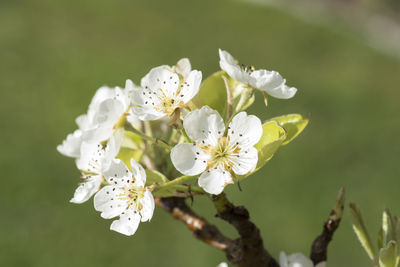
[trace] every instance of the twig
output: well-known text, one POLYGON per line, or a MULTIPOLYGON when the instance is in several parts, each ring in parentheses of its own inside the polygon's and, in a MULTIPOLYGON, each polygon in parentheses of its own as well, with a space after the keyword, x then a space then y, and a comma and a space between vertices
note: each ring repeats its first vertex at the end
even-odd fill
POLYGON ((343 187, 339 191, 335 204, 335 206, 331 212, 326 223, 325 223, 323 227, 323 231, 314 241, 312 245, 311 252, 311 259, 315 265, 319 263, 327 260, 327 253, 328 245, 332 239, 334 232, 338 229, 343 214, 345 197, 345 191, 343 187))
POLYGON ((237 265, 242 267, 246 266, 271 267, 279 267, 279 265, 263 246, 263 241, 259 230, 254 223, 250 221, 249 213, 244 206, 234 206, 226 197, 225 192, 217 196, 211 196, 215 207, 218 213, 217 216, 233 225, 239 233, 240 237, 234 241, 240 252, 229 256, 236 256, 234 257, 228 257, 228 260, 237 265))
POLYGON ((230 239, 224 236, 215 226, 210 224, 203 218, 194 213, 192 209, 186 204, 184 198, 172 197, 167 198, 156 198, 155 203, 171 214, 174 218, 179 220, 185 224, 189 230, 193 231, 193 235, 198 239, 206 243, 219 250, 226 252, 227 255, 234 254, 235 250, 234 242, 230 239))
POLYGON ((227 98, 227 103, 226 118, 226 122, 228 122, 229 121, 232 114, 233 104, 233 99, 231 90, 228 79, 224 76, 222 76, 226 88, 227 98))

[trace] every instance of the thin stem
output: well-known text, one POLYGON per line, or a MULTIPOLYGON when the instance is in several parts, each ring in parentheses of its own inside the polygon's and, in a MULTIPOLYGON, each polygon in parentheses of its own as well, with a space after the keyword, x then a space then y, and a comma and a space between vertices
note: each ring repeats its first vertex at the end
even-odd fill
POLYGON ((127 130, 132 132, 138 135, 143 139, 152 143, 160 146, 164 148, 168 151, 170 151, 172 148, 168 143, 160 139, 149 136, 139 131, 128 124, 125 124, 125 128, 127 128, 127 130))
POLYGON ((225 84, 227 95, 227 105, 226 116, 226 120, 224 121, 229 121, 230 118, 232 114, 233 105, 233 101, 232 92, 229 83, 228 79, 224 76, 222 76, 223 79, 225 84))
POLYGON ((184 198, 171 197, 169 198, 155 198, 155 202, 157 206, 159 206, 168 212, 176 219, 184 223, 187 227, 187 228, 193 232, 194 237, 202 241, 219 250, 224 251, 228 255, 236 252, 234 242, 230 239, 224 236, 218 229, 218 228, 208 222, 203 218, 199 216, 186 204, 184 198))
POLYGON ((310 257, 314 264, 316 265, 321 262, 325 262, 327 259, 327 253, 328 245, 332 239, 334 232, 338 229, 343 214, 345 197, 345 191, 343 187, 339 191, 335 204, 335 205, 323 227, 323 231, 314 241, 312 245, 311 251, 311 255, 310 257))
POLYGON ((193 176, 183 176, 179 177, 175 179, 165 183, 159 186, 159 189, 163 189, 179 184, 189 180, 195 177, 193 176))

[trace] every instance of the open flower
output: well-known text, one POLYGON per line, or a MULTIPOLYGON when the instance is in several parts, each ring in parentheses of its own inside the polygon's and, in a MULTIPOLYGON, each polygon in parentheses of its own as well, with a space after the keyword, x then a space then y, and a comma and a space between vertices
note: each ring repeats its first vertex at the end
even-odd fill
MULTIPOLYGON (((314 266, 313 262, 302 254, 300 253, 290 254, 292 255, 287 256, 285 252, 282 251, 280 254, 280 266, 283 267, 314 267, 314 266)), ((315 265, 315 267, 326 267, 326 263, 324 262, 318 263, 320 264, 315 265)))
POLYGON ((253 115, 247 115, 246 112, 240 112, 233 118, 228 127, 227 136, 224 136, 225 128, 224 122, 219 113, 205 105, 200 109, 190 112, 185 118, 183 124, 185 130, 187 134, 195 143, 182 143, 175 146, 171 152, 171 160, 177 170, 186 175, 191 176, 201 174, 198 181, 199 185, 207 192, 211 194, 217 194, 221 193, 227 184, 233 183, 232 175, 244 175, 254 170, 258 160, 258 152, 254 147, 261 137, 263 132, 260 119, 253 115))
POLYGON ((104 181, 103 171, 108 169, 112 161, 118 154, 124 135, 123 130, 119 130, 115 135, 111 137, 108 143, 103 148, 103 145, 99 143, 92 143, 82 142, 80 157, 76 162, 78 168, 81 172, 84 180, 78 187, 75 192, 73 197, 70 202, 79 204, 87 201, 94 194, 99 191, 101 183, 104 181))
MULTIPOLYGON (((93 142, 100 142, 109 139, 117 127, 118 129, 118 123, 125 118, 123 117, 130 106, 130 100, 126 90, 118 87, 113 88, 105 87, 101 87, 96 93, 91 102, 87 114, 80 115, 76 120, 79 127, 83 132, 82 137, 82 141, 93 142)), ((127 84, 132 82, 128 79, 127 84)))
POLYGON ((146 174, 142 166, 132 159, 131 160, 132 173, 122 161, 118 159, 114 159, 108 169, 103 173, 107 181, 110 185, 104 187, 94 196, 94 205, 96 210, 101 212, 101 217, 108 219, 119 216, 119 219, 113 221, 111 225, 110 229, 129 236, 135 233, 140 222, 149 221, 152 217, 154 209, 154 199, 151 193, 145 186, 146 178, 146 174))
MULTIPOLYGON (((79 116, 76 120, 76 122, 79 128, 73 133, 68 135, 61 145, 56 148, 63 155, 75 158, 79 158, 80 156, 81 146, 83 142, 92 143, 97 143, 107 140, 111 137, 115 130, 124 119, 125 113, 130 106, 130 100, 128 94, 128 90, 132 90, 133 84, 129 79, 126 84, 126 89, 122 89, 118 87, 110 88, 105 86, 98 89, 91 101, 87 113, 79 116)), ((133 124, 137 122, 133 116, 130 116, 127 120, 133 124)))
POLYGON ((296 94, 297 90, 296 88, 287 86, 286 81, 279 73, 275 71, 261 70, 256 70, 252 67, 241 65, 238 62, 231 54, 226 51, 219 49, 220 62, 220 67, 230 76, 237 81, 242 83, 253 88, 258 89, 264 92, 273 97, 281 99, 287 99, 291 98, 296 94))
POLYGON ((133 103, 132 111, 139 119, 147 121, 160 119, 166 116, 169 117, 182 108, 196 95, 199 89, 202 77, 201 72, 196 70, 190 71, 190 62, 186 59, 179 61, 177 66, 173 67, 165 66, 160 66, 152 69, 141 81, 141 87, 136 90, 132 95, 132 105, 133 103))

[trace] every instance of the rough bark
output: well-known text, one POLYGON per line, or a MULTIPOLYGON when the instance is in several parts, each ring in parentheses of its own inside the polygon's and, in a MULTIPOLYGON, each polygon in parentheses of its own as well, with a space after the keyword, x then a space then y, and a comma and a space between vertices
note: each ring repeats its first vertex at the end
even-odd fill
POLYGON ((217 216, 222 219, 233 225, 239 234, 240 237, 233 241, 240 252, 233 255, 227 255, 229 261, 241 267, 257 266, 260 267, 279 267, 279 265, 273 257, 268 252, 264 247, 260 231, 253 222, 251 222, 248 210, 243 206, 235 206, 229 202, 224 193, 212 197, 217 212, 217 216))

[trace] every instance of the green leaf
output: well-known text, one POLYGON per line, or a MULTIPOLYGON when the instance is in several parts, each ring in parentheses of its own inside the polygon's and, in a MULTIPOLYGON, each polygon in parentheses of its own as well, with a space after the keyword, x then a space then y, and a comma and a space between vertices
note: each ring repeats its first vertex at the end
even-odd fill
POLYGON ((285 115, 273 118, 267 121, 276 121, 279 125, 280 126, 285 129, 286 133, 286 137, 282 145, 286 145, 299 135, 304 129, 307 125, 309 121, 309 119, 302 115, 298 114, 287 114, 289 115, 285 115))
POLYGON ((397 237, 396 236, 396 231, 393 219, 391 212, 387 209, 386 208, 383 212, 382 219, 382 246, 384 247, 392 240, 396 241, 397 237))
POLYGON ((157 189, 152 192, 153 196, 156 197, 170 197, 174 196, 179 197, 187 197, 191 195, 201 194, 205 194, 204 190, 197 186, 182 185, 178 184, 165 188, 157 189))
POLYGON ((383 230, 381 227, 378 233, 378 242, 377 240, 378 246, 378 250, 381 250, 379 249, 383 248, 383 230))
POLYGON ((150 170, 146 169, 146 186, 148 186, 155 183, 164 183, 168 182, 168 179, 161 173, 155 170, 150 170))
POLYGON ((121 159, 130 169, 131 164, 130 162, 132 157, 135 161, 139 162, 141 157, 143 153, 143 151, 142 150, 127 148, 129 147, 121 147, 119 152, 116 158, 121 159))
POLYGON ((379 267, 396 267, 398 264, 397 245, 398 244, 394 241, 390 241, 385 247, 380 250, 379 257, 379 267))
POLYGON ((262 167, 272 158, 274 154, 282 144, 285 139, 286 134, 284 129, 278 125, 275 121, 271 121, 263 124, 263 134, 259 142, 254 146, 258 151, 258 159, 257 166, 255 172, 262 167))
POLYGON ((138 135, 130 131, 125 131, 124 134, 124 138, 122 143, 122 147, 133 149, 139 149, 142 143, 142 138, 138 135))
POLYGON ((350 211, 352 222, 353 229, 357 236, 361 244, 367 253, 371 260, 375 262, 375 255, 371 240, 363 220, 360 209, 353 203, 350 203, 350 211))
POLYGON ((224 118, 227 101, 227 96, 225 84, 222 76, 227 74, 223 70, 215 73, 210 76, 202 83, 199 91, 195 98, 193 99, 193 103, 198 107, 206 105, 218 111, 223 118, 224 118))

